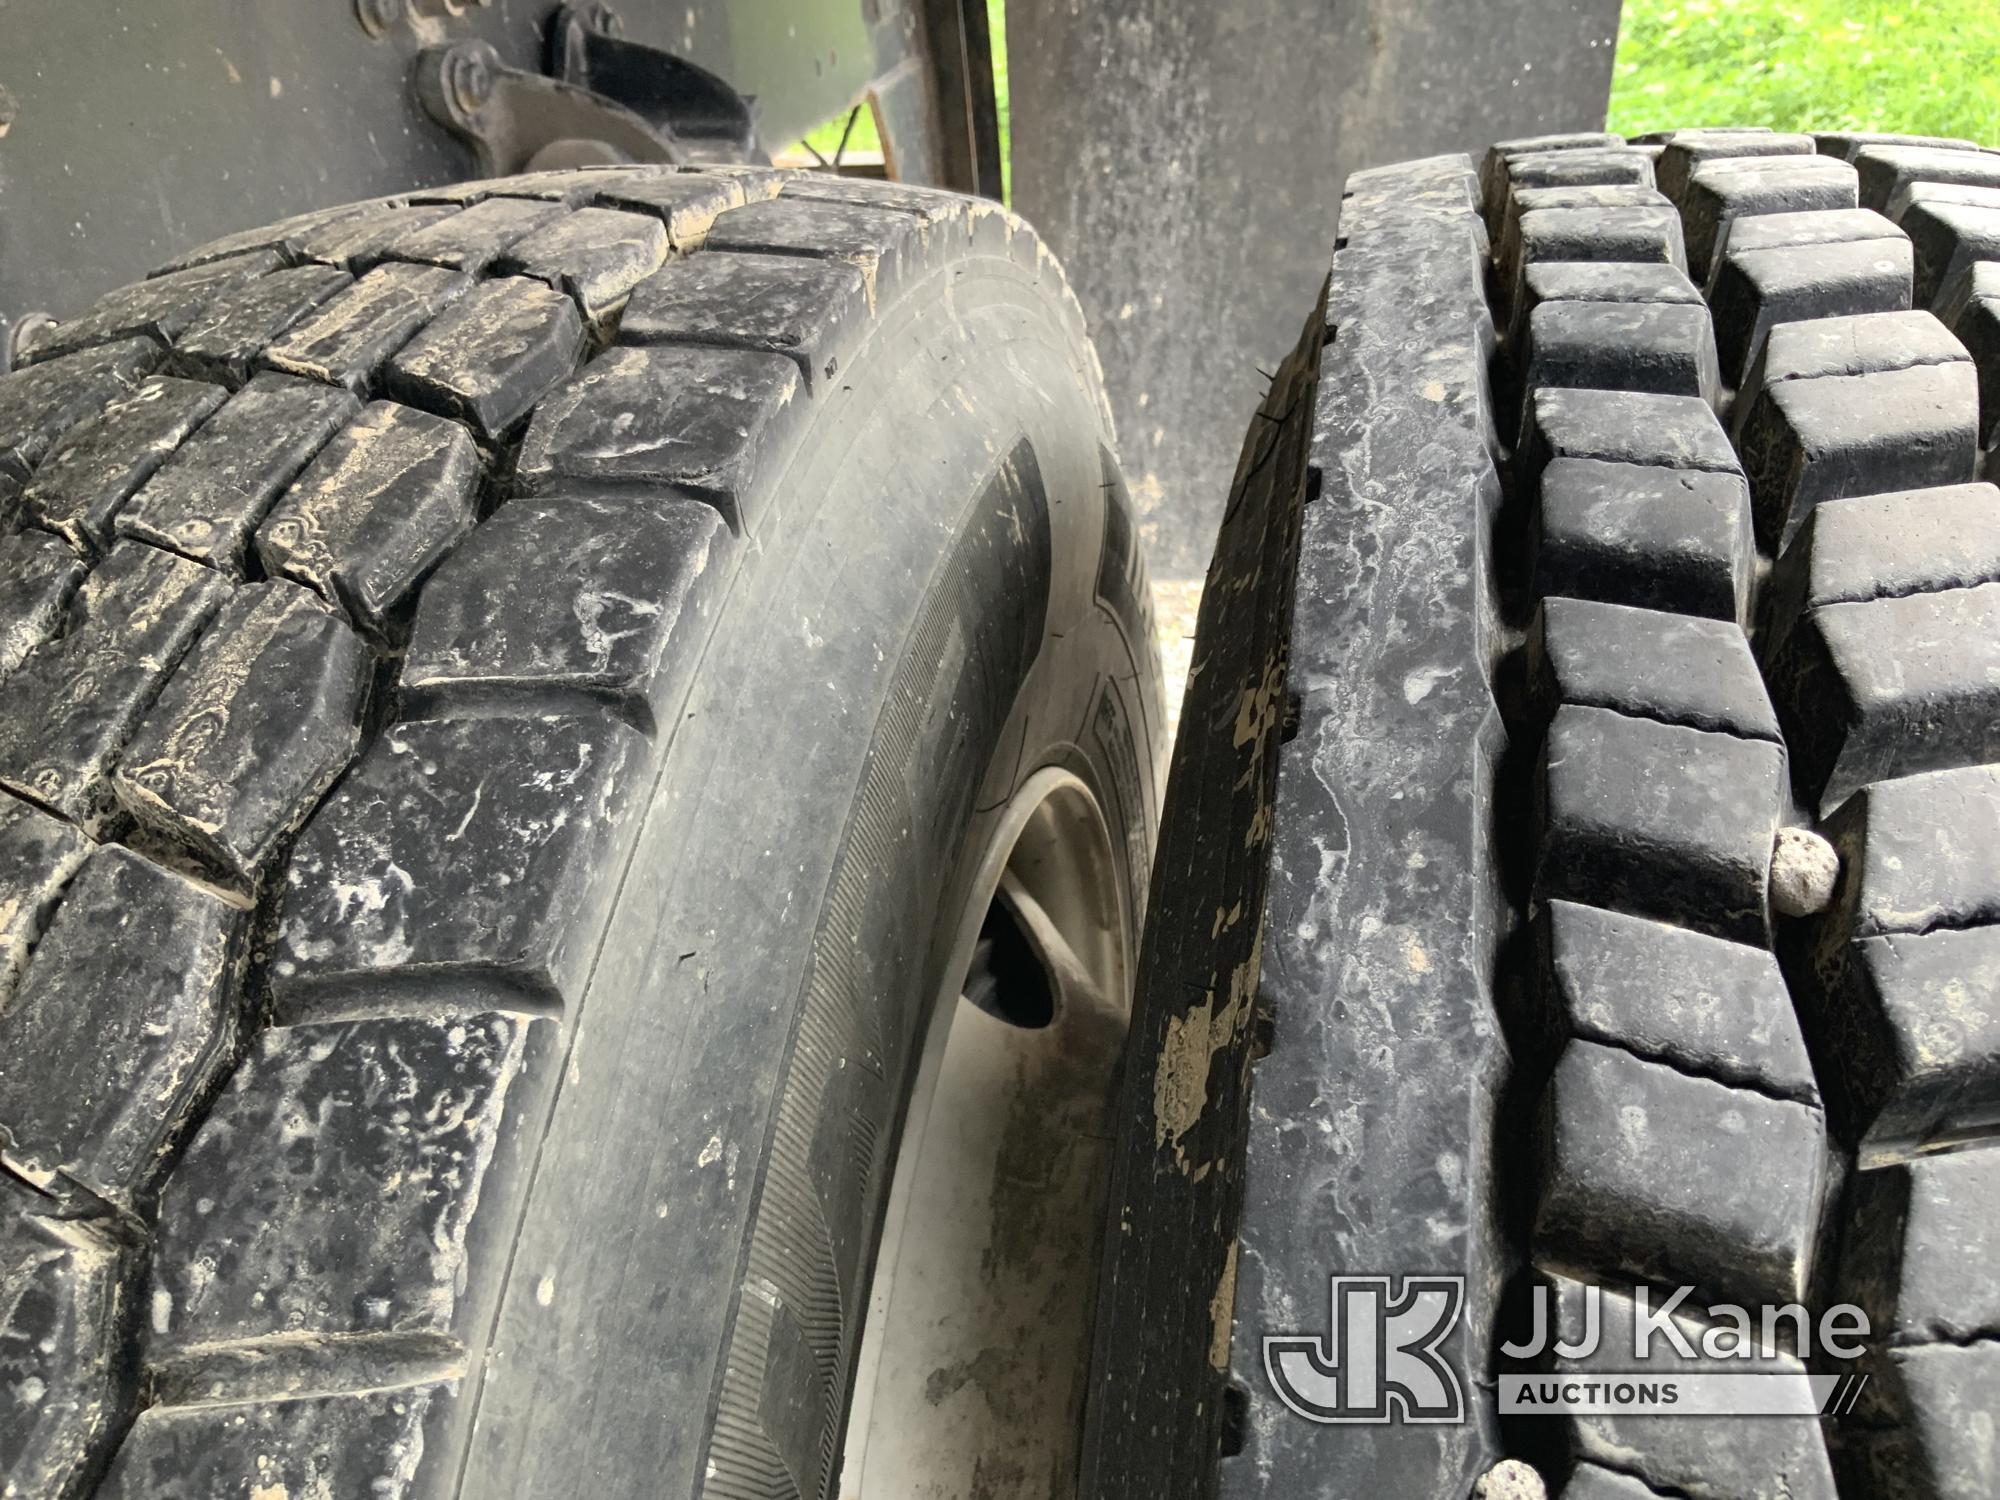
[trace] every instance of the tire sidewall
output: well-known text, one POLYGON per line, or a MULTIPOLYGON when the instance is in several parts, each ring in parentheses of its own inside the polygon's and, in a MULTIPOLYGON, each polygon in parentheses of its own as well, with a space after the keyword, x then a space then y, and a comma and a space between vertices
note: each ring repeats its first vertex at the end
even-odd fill
POLYGON ((1128 870, 1122 897, 1136 932, 1157 815, 1164 712, 1144 569, 1104 422, 1093 358, 1047 262, 1005 250, 947 263, 886 299, 873 334, 824 393, 791 463, 772 478, 735 573, 688 625, 704 634, 651 800, 593 976, 541 1152, 492 1344, 465 1485, 507 1477, 523 1494, 555 1491, 564 1475, 682 1495, 783 1474, 805 1495, 820 1494, 833 1472, 898 1130, 970 863, 1014 790, 1046 765, 1070 770, 1095 794, 1128 870), (541 1296, 549 1279, 586 1288, 571 1306, 541 1296))

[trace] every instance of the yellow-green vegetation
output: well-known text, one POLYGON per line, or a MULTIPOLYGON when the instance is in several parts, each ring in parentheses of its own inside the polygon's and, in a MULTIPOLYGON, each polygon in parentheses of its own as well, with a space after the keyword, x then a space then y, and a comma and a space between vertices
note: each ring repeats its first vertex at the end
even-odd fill
MULTIPOLYGON (((1002 162, 1003 197, 1011 198, 1010 124, 1007 61, 1005 38, 1005 0, 987 0, 1002 162)), ((844 113, 807 134, 802 143, 831 162, 848 126, 848 113, 844 113)), ((871 110, 864 105, 847 136, 848 151, 880 152, 881 142, 871 110)))
POLYGON ((1625 0, 1607 128, 1628 135, 1675 126, 1741 124, 1800 131, 1859 129, 1961 137, 2000 145, 2000 0, 1625 0))

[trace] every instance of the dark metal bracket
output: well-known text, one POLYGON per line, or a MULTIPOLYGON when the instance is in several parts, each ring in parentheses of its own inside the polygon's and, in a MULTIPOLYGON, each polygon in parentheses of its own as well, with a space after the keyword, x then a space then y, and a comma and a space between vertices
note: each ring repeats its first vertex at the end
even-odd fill
POLYGON ((548 41, 549 75, 511 67, 483 40, 425 50, 417 60, 414 84, 418 99, 433 118, 472 148, 480 176, 618 162, 694 164, 764 160, 756 145, 751 102, 713 74, 667 52, 621 38, 619 20, 607 5, 561 5, 551 19, 548 41))
POLYGON ((622 21, 607 4, 562 4, 550 20, 546 70, 553 77, 619 103, 677 142, 693 162, 737 163, 764 160, 756 144, 754 99, 741 94, 717 75, 672 53, 624 38, 622 21))

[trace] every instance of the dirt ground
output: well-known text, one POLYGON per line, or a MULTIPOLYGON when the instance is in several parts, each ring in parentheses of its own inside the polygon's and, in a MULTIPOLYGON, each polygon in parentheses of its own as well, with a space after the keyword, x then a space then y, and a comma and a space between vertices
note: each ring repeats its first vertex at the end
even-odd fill
POLYGON ((1156 615, 1157 638, 1163 662, 1168 714, 1168 730, 1170 739, 1178 729, 1179 713, 1192 654, 1196 620, 1203 584, 1201 579, 1155 580, 1152 586, 1156 615))

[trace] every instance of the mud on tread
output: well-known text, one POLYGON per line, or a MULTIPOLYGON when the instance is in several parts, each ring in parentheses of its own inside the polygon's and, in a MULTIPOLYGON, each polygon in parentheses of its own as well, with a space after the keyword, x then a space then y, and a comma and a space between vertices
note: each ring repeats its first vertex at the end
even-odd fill
MULTIPOLYGON (((522 1120, 547 1107, 568 1005, 604 912, 630 822, 618 816, 660 757, 656 708, 673 680, 677 621, 706 609, 758 519, 740 510, 755 468, 786 452, 801 412, 904 280, 974 250, 1048 273, 1076 325, 1075 301, 1020 221, 953 196, 748 170, 549 172, 318 212, 212 242, 45 333, 0 385, 0 677, 13 705, 0 732, 0 1058, 0 1234, 0 1492, 27 1495, 208 1494, 243 1477, 358 1491, 395 1474, 398 1495, 449 1489, 415 1471, 422 1444, 448 1453, 470 1422, 472 1379, 504 1263, 522 1120), (412 872, 487 838, 510 872, 492 908, 448 910, 415 947, 412 872), (640 468, 591 459, 592 399, 607 394, 688 443, 693 456, 640 468), (316 1199, 279 1143, 301 1110, 332 1113, 316 1199), (432 773, 490 767, 513 756, 527 803, 432 773), (361 925, 314 881, 380 894, 391 870, 407 884, 361 925), (625 548, 615 622, 593 554, 612 536, 625 548), (226 1290, 200 1270, 218 1257, 261 1268, 226 1290), (597 497, 507 500, 560 481, 598 485, 597 497), (337 1247, 364 1206, 374 1235, 360 1253, 337 1247)), ((726 1471, 763 1439, 752 1434, 712 1460, 726 1471)))

